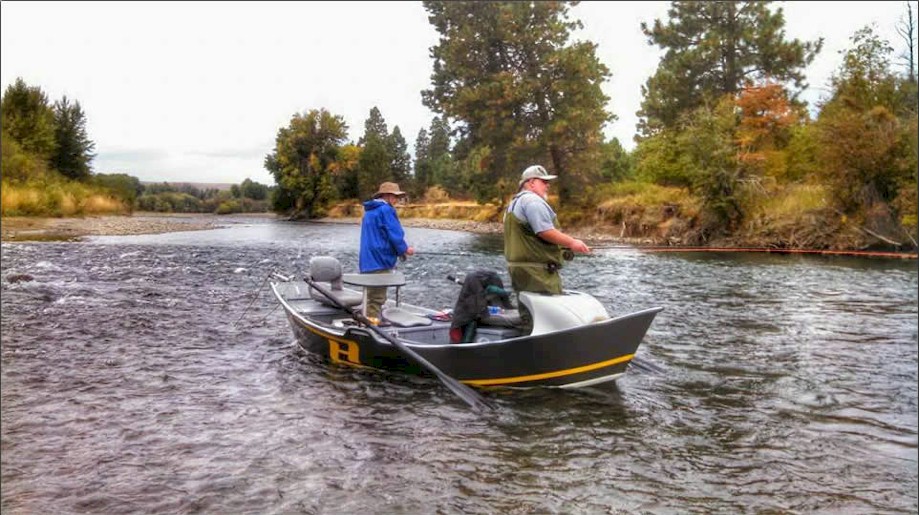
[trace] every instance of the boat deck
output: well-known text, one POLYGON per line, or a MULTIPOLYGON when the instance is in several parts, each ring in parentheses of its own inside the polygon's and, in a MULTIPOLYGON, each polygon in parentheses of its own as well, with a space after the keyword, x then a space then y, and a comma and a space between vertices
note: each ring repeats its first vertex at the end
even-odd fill
MULTIPOLYGON (((318 301, 311 296, 307 285, 294 282, 277 284, 281 295, 294 312, 313 323, 327 328, 336 332, 343 331, 350 327, 360 327, 361 324, 356 321, 345 311, 318 301)), ((400 311, 431 322, 427 325, 404 326, 397 323, 379 326, 384 331, 409 343, 421 345, 441 345, 450 344, 450 322, 431 319, 428 315, 436 315, 438 311, 400 302, 400 311)), ((476 333, 476 343, 498 341, 520 336, 521 332, 517 328, 505 327, 479 326, 476 333)), ((385 309, 398 307, 393 299, 388 299, 385 309)))

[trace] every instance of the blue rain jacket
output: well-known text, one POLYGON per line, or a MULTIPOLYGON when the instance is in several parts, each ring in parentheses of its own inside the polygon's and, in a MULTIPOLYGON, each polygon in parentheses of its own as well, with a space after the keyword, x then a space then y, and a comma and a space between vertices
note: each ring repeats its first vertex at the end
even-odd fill
POLYGON ((359 260, 359 269, 361 273, 368 273, 377 271, 395 269, 398 256, 404 254, 408 250, 408 245, 405 241, 405 233, 400 223, 395 209, 384 200, 374 199, 363 203, 365 211, 362 221, 359 260))

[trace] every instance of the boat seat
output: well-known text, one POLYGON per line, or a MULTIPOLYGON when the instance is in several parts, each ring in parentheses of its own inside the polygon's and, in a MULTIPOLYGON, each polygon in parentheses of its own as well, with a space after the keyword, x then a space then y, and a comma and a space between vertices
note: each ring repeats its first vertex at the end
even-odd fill
MULTIPOLYGON (((329 287, 328 291, 342 304, 347 307, 357 306, 363 302, 363 293, 352 290, 343 289, 342 270, 341 264, 336 258, 329 256, 316 256, 311 258, 309 263, 310 267, 309 274, 312 280, 320 282, 329 282, 329 287)), ((311 298, 325 305, 338 307, 323 294, 311 287, 310 292, 311 298)))
POLYGON ((396 297, 395 301, 397 308, 400 303, 400 287, 406 285, 406 280, 403 272, 392 271, 389 273, 371 273, 357 274, 353 273, 345 274, 341 277, 344 283, 354 286, 361 286, 364 290, 364 294, 366 297, 366 289, 370 287, 395 287, 396 293, 396 297))
POLYGON ((490 314, 479 319, 478 324, 481 326, 485 326, 511 328, 519 328, 522 326, 523 322, 518 310, 515 309, 511 310, 506 310, 502 313, 498 314, 490 314))
POLYGON ((408 312, 402 308, 396 307, 386 307, 382 313, 382 318, 393 325, 401 327, 427 326, 432 324, 432 320, 428 318, 408 312))

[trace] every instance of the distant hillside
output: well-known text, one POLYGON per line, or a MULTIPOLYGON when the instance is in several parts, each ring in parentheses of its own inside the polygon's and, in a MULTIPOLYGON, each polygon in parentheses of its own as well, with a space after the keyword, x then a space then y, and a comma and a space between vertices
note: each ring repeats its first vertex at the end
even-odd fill
POLYGON ((209 183, 187 182, 161 181, 141 181, 141 185, 161 184, 166 183, 175 187, 180 187, 184 185, 191 186, 200 190, 216 189, 222 191, 231 189, 234 184, 232 183, 209 183))

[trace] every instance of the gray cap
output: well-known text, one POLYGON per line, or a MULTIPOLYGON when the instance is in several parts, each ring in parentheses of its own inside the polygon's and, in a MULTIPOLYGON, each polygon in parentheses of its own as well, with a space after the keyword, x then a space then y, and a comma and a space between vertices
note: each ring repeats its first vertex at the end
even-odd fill
POLYGON ((539 179, 547 181, 553 180, 557 178, 557 175, 550 175, 543 166, 537 165, 532 165, 525 169, 521 176, 521 180, 519 182, 519 189, 527 180, 534 179, 539 179))

